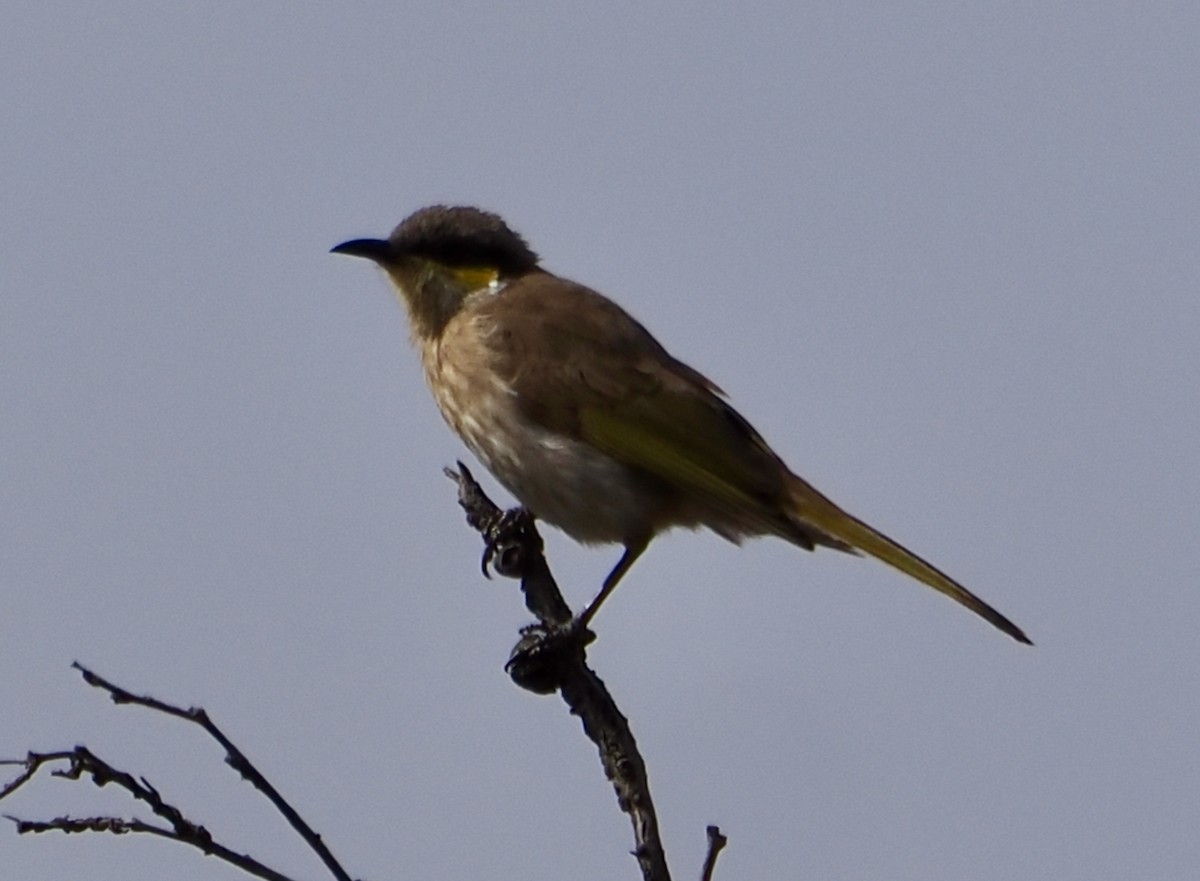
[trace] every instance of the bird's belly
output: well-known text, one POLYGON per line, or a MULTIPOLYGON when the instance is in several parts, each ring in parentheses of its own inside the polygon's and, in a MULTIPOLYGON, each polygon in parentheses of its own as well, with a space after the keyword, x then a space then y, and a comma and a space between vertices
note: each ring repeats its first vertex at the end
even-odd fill
POLYGON ((473 394, 471 406, 463 407, 456 396, 444 389, 436 396, 443 415, 482 464, 528 509, 540 519, 559 528, 578 541, 589 543, 620 543, 656 532, 652 517, 659 506, 649 479, 587 444, 530 422, 518 409, 515 399, 504 389, 492 394, 473 394))
POLYGON ((651 532, 648 513, 656 506, 641 488, 643 479, 624 466, 587 444, 527 425, 512 428, 497 426, 490 431, 478 432, 464 428, 463 438, 472 451, 504 486, 527 508, 539 518, 559 528, 578 541, 592 543, 616 543, 651 532))

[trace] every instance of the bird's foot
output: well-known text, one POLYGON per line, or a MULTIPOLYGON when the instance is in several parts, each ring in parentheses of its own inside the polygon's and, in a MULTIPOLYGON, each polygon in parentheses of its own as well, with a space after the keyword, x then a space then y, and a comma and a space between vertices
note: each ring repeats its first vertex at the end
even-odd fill
POLYGON ((482 574, 490 579, 490 569, 503 576, 517 578, 523 574, 526 549, 529 545, 535 520, 534 515, 522 506, 504 511, 487 526, 484 536, 485 548, 481 562, 482 574))
POLYGON ((521 638, 510 654, 506 669, 513 681, 521 687, 539 694, 552 694, 572 672, 582 664, 586 646, 595 640, 595 635, 577 617, 562 625, 532 624, 521 629, 521 638))

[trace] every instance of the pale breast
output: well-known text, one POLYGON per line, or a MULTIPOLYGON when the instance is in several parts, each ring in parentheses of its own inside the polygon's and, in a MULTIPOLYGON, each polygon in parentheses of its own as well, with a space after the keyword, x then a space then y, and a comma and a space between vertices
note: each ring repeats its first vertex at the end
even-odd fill
POLYGON ((452 321, 440 339, 422 346, 422 359, 428 381, 442 415, 486 468, 526 507, 540 519, 558 527, 581 543, 617 543, 654 533, 650 518, 657 506, 644 477, 585 443, 549 430, 525 417, 514 392, 490 365, 486 346, 470 320, 452 321))

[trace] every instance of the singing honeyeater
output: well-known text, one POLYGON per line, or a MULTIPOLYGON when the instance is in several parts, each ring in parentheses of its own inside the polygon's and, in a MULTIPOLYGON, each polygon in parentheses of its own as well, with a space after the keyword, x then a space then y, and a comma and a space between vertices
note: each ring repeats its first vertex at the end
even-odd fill
POLYGON ((583 543, 618 543, 625 551, 581 619, 585 624, 655 536, 673 527, 706 528, 735 543, 746 537, 775 535, 810 551, 820 546, 851 553, 863 551, 956 600, 1020 642, 1030 642, 1016 625, 954 580, 886 536, 841 509, 788 467, 706 377, 671 356, 640 323, 600 293, 544 270, 529 245, 498 216, 472 207, 423 207, 399 224, 387 240, 358 239, 335 246, 333 252, 370 259, 384 269, 406 308, 428 382, 443 416, 485 466, 530 512, 583 543))

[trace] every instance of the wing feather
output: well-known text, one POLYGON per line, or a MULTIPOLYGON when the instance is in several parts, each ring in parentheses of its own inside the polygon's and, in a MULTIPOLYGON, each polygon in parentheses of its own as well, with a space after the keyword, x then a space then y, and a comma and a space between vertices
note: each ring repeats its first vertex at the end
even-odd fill
POLYGON ((670 356, 646 329, 613 302, 584 287, 542 272, 521 279, 495 299, 491 307, 505 338, 496 348, 499 365, 527 416, 547 428, 587 442, 620 462, 658 477, 713 514, 711 526, 729 535, 774 533, 808 547, 816 543, 843 544, 800 527, 784 513, 788 498, 787 469, 752 427, 722 399, 722 391, 701 374, 670 356))

